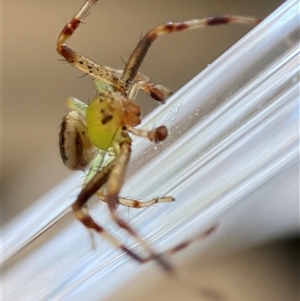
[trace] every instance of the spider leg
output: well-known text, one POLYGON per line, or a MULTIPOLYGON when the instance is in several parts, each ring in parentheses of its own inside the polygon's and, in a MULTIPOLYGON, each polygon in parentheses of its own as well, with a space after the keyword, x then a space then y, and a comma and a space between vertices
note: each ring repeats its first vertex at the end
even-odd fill
POLYGON ((149 258, 156 260, 159 265, 166 271, 172 271, 172 267, 161 255, 156 253, 148 243, 123 219, 119 215, 116 210, 117 208, 119 198, 118 196, 123 184, 125 174, 128 163, 130 158, 131 150, 131 139, 125 139, 121 144, 121 150, 109 175, 107 183, 107 190, 106 201, 108 205, 110 212, 111 217, 119 227, 123 228, 126 231, 139 243, 141 244, 146 251, 150 254, 149 258))
MULTIPOLYGON (((155 198, 148 201, 142 201, 134 199, 119 197, 118 198, 118 203, 121 205, 133 208, 143 208, 151 206, 158 203, 166 202, 170 202, 174 201, 174 198, 169 196, 164 196, 166 197, 155 198)), ((99 191, 97 192, 97 196, 101 201, 106 202, 106 196, 103 192, 99 191)))
MULTIPOLYGON (((161 85, 156 84, 152 82, 151 83, 151 79, 142 73, 138 71, 134 79, 133 83, 128 92, 128 98, 131 100, 135 100, 138 92, 140 90, 142 90, 151 97, 157 101, 164 103, 166 99, 167 98, 174 93, 173 92, 173 91, 161 85)), ((111 67, 106 66, 104 67, 111 71, 115 72, 121 77, 123 73, 123 69, 115 69, 111 67)))
POLYGON ((245 24, 257 24, 261 21, 255 18, 229 15, 223 15, 200 19, 196 19, 177 23, 171 22, 157 26, 148 32, 146 34, 140 41, 130 57, 124 69, 122 76, 122 81, 125 87, 125 89, 129 89, 132 84, 137 73, 150 47, 155 40, 161 35, 168 34, 185 30, 190 29, 195 29, 210 26, 230 24, 236 23, 245 24))
MULTIPOLYGON (((82 189, 75 202, 73 203, 72 208, 75 216, 83 225, 89 229, 93 229, 102 236, 104 240, 105 240, 113 246, 122 250, 132 258, 140 263, 144 263, 145 259, 141 257, 134 252, 129 249, 116 238, 109 232, 99 225, 89 214, 85 206, 86 203, 91 196, 102 186, 107 182, 110 173, 114 165, 114 161, 106 166, 89 181, 82 189)), ((151 259, 147 259, 148 262, 151 259)))
POLYGON ((158 203, 167 202, 171 202, 175 200, 173 197, 169 196, 165 196, 165 197, 156 198, 146 201, 142 201, 134 199, 125 198, 119 197, 119 203, 124 206, 136 208, 143 208, 151 206, 158 203))
MULTIPOLYGON (((208 237, 217 229, 218 225, 215 225, 196 236, 186 240, 166 250, 161 253, 159 253, 165 257, 168 257, 178 252, 183 250, 193 244, 207 238, 208 237)), ((143 260, 146 262, 148 262, 154 259, 150 257, 148 257, 143 260)))
POLYGON ((95 78, 99 79, 113 86, 117 90, 126 93, 124 87, 120 78, 117 73, 95 63, 90 59, 75 51, 67 46, 66 42, 72 35, 82 22, 89 13, 91 8, 96 4, 97 0, 88 0, 81 8, 78 13, 74 16, 70 22, 65 25, 60 34, 57 41, 57 49, 58 53, 64 57, 68 62, 78 69, 90 75, 95 78))
POLYGON ((170 248, 163 252, 164 255, 169 256, 188 247, 189 246, 194 243, 202 240, 206 238, 212 234, 216 230, 218 226, 216 225, 215 225, 196 236, 186 240, 170 248))

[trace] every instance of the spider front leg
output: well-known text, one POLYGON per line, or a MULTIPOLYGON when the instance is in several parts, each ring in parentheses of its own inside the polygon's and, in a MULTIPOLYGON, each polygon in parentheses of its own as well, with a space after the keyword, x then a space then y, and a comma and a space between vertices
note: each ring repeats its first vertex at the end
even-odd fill
POLYGON ((84 5, 80 8, 79 12, 74 16, 70 22, 65 25, 60 34, 57 41, 57 52, 61 55, 71 64, 76 68, 93 77, 101 80, 107 83, 119 91, 126 94, 124 86, 117 73, 110 70, 100 65, 95 63, 90 59, 84 56, 78 52, 72 49, 66 45, 66 41, 70 38, 75 31, 83 21, 85 17, 89 14, 90 9, 99 1, 97 0, 87 0, 84 5))
POLYGON ((210 26, 214 26, 232 24, 257 24, 261 21, 256 18, 239 16, 229 15, 222 15, 220 16, 209 17, 207 18, 190 20, 176 23, 175 22, 171 22, 154 27, 152 30, 148 31, 138 44, 133 52, 130 57, 124 69, 121 79, 125 89, 129 88, 132 84, 145 57, 148 51, 152 44, 160 35, 164 35, 183 31, 189 29, 197 29, 206 27, 210 26))

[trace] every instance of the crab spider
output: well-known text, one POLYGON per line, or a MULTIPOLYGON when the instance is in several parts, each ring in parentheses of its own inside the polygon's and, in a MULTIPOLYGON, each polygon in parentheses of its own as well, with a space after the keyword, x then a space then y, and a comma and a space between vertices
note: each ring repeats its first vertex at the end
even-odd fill
POLYGON ((132 140, 129 133, 145 138, 157 143, 166 139, 168 134, 167 128, 163 125, 149 131, 142 130, 135 127, 141 123, 140 108, 134 101, 139 90, 143 91, 162 104, 172 92, 163 86, 152 83, 148 77, 139 72, 139 68, 149 49, 158 36, 183 31, 189 29, 196 29, 211 26, 237 23, 242 24, 256 24, 260 21, 255 18, 225 15, 201 19, 197 19, 176 23, 171 22, 154 27, 140 41, 122 70, 101 66, 66 45, 67 41, 89 13, 91 8, 99 1, 96 0, 87 0, 79 11, 62 30, 57 41, 57 51, 72 65, 95 79, 96 87, 96 96, 88 105, 74 98, 69 98, 67 104, 71 112, 64 118, 60 128, 59 141, 60 151, 63 162, 72 170, 84 170, 89 169, 81 191, 72 206, 75 216, 84 226, 97 232, 107 241, 114 246, 122 250, 135 260, 142 263, 155 259, 164 270, 170 271, 172 268, 165 256, 179 251, 195 240, 205 237, 215 229, 214 226, 197 237, 186 241, 160 254, 155 251, 133 228, 130 224, 121 218, 116 210, 119 204, 135 208, 139 208, 162 202, 171 202, 175 198, 168 196, 154 199, 146 202, 120 197, 119 194, 125 180, 125 173, 130 157, 132 140), (148 254, 145 258, 130 249, 122 243, 91 217, 85 205, 89 199, 94 193, 101 200, 107 203, 112 220, 131 235, 144 249, 148 254))

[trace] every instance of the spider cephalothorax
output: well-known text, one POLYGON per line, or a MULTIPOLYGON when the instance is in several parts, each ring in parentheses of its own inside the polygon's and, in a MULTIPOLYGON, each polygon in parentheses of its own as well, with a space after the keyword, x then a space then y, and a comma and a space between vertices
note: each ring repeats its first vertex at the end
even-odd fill
MULTIPOLYGON (((57 41, 57 50, 69 63, 95 79, 96 87, 96 96, 88 105, 74 98, 69 98, 67 102, 68 107, 71 111, 62 121, 59 139, 60 151, 63 162, 72 170, 84 170, 89 169, 82 189, 72 207, 76 218, 88 228, 94 230, 110 243, 125 252, 134 259, 141 263, 154 259, 166 270, 172 269, 166 259, 154 251, 150 245, 124 220, 119 216, 116 210, 118 204, 136 208, 144 207, 160 202, 169 202, 175 199, 169 196, 158 198, 143 202, 136 200, 120 197, 119 193, 124 183, 126 169, 130 158, 132 141, 129 133, 146 138, 156 143, 166 139, 168 131, 166 127, 162 125, 150 131, 134 128, 141 123, 140 108, 134 101, 139 90, 142 90, 156 100, 162 103, 172 92, 163 86, 152 83, 148 77, 139 72, 139 68, 152 43, 161 35, 187 30, 222 24, 243 23, 256 24, 260 21, 254 18, 227 15, 186 21, 177 23, 172 22, 160 25, 149 31, 140 41, 123 69, 119 70, 99 65, 67 46, 66 42, 78 27, 98 0, 87 0, 76 15, 62 30, 57 41), (99 199, 107 203, 113 220, 122 228, 126 230, 143 247, 149 256, 142 257, 127 247, 101 226, 90 216, 85 206, 88 200, 95 193, 99 199)), ((184 242, 164 252, 163 254, 171 254, 185 247, 195 240, 206 236, 215 228, 213 227, 199 236, 184 242)))

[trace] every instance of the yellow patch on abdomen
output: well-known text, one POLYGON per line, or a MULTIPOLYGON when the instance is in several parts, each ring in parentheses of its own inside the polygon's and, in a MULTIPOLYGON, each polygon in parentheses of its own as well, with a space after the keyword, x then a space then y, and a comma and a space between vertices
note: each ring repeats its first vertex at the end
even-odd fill
POLYGON ((107 99, 104 99, 103 94, 102 97, 98 97, 93 100, 88 106, 86 113, 86 125, 89 139, 91 140, 92 144, 98 148, 103 150, 107 150, 111 145, 115 138, 120 132, 122 130, 121 123, 121 114, 122 110, 118 107, 114 107, 115 103, 112 103, 112 99, 107 95, 107 99))

